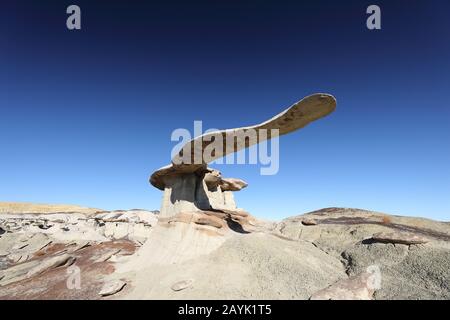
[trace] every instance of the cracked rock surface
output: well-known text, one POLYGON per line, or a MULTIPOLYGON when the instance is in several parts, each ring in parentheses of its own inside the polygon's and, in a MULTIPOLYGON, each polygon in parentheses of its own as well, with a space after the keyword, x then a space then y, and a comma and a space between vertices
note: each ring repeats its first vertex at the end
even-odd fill
POLYGON ((0 284, 0 299, 450 299, 450 224, 421 218, 390 216, 380 213, 356 209, 328 208, 276 222, 258 220, 246 212, 233 210, 187 211, 166 219, 150 211, 138 210, 79 213, 0 214, 0 284))
MULTIPOLYGON (((450 299, 450 229, 448 223, 435 221, 421 218, 390 216, 387 220, 385 214, 363 210, 343 208, 328 208, 300 216, 285 219, 276 226, 275 231, 292 240, 310 242, 320 249, 341 261, 349 278, 366 273, 368 268, 374 267, 379 269, 380 286, 370 294, 370 299, 450 299), (314 220, 317 224, 313 226, 305 226, 301 223, 305 218, 314 220)), ((335 299, 335 295, 327 291, 328 296, 322 292, 314 294, 312 298, 335 299)), ((341 292, 342 300, 347 295, 341 292)))

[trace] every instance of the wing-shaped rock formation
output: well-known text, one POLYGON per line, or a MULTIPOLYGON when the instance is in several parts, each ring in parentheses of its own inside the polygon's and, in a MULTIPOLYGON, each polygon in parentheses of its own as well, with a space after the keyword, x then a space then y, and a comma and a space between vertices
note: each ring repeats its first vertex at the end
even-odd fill
POLYGON ((251 126, 217 131, 208 133, 198 137, 185 144, 177 155, 175 155, 170 164, 155 171, 150 178, 150 183, 155 187, 164 191, 161 212, 162 217, 174 216, 181 212, 187 212, 199 210, 236 210, 232 192, 238 191, 247 186, 247 183, 239 179, 231 178, 224 179, 218 171, 207 167, 208 163, 225 156, 277 136, 286 134, 304 127, 308 124, 329 114, 334 111, 337 102, 332 95, 319 93, 306 97, 267 121, 251 126), (211 148, 213 143, 216 148, 211 148))

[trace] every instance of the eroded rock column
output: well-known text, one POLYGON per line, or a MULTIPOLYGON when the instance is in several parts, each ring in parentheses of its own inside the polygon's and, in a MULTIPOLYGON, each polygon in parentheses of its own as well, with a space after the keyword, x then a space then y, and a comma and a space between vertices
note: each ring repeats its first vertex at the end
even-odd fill
POLYGON ((201 210, 233 210, 237 209, 232 192, 238 191, 247 186, 245 182, 239 179, 222 179, 220 171, 210 169, 206 172, 202 173, 187 173, 168 176, 164 178, 164 184, 165 186, 160 216, 165 218, 174 216, 182 212, 191 212, 201 210))

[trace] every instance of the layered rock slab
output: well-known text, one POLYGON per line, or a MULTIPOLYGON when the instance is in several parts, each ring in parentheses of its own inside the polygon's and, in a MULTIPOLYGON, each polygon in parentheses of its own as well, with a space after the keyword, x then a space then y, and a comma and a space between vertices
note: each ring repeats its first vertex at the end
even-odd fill
POLYGON ((275 233, 295 241, 306 241, 311 243, 319 249, 340 260, 344 264, 346 275, 353 277, 365 272, 368 267, 375 267, 380 270, 381 278, 381 287, 374 292, 373 299, 450 299, 450 267, 450 229, 448 223, 419 218, 396 216, 389 216, 383 213, 351 208, 326 208, 303 215, 288 218, 279 223, 273 228, 275 233), (314 219, 317 225, 305 225, 301 222, 305 219, 314 219), (376 234, 382 234, 384 242, 373 239, 376 234), (429 242, 423 243, 425 237, 429 242))
POLYGON ((160 217, 157 225, 153 230, 147 241, 137 253, 135 261, 128 265, 124 270, 130 270, 141 269, 153 264, 170 264, 177 263, 196 258, 203 255, 207 255, 221 246, 227 238, 236 233, 247 234, 254 228, 255 219, 245 211, 222 210, 208 211, 196 211, 182 212, 170 217, 160 217))
POLYGON ((371 237, 374 241, 386 243, 395 243, 408 245, 419 244, 423 244, 429 242, 429 239, 423 236, 409 232, 395 231, 397 232, 382 232, 376 233, 371 237))
POLYGON ((159 169, 152 173, 149 180, 154 187, 164 191, 163 201, 161 207, 161 216, 165 217, 172 216, 184 211, 219 209, 235 209, 236 207, 231 191, 238 191, 248 185, 243 180, 233 178, 223 179, 218 171, 207 168, 207 164, 215 160, 262 142, 294 131, 302 128, 314 121, 324 117, 334 111, 336 104, 335 98, 328 94, 318 93, 306 97, 272 118, 264 122, 250 126, 210 132, 195 138, 184 145, 178 153, 174 155, 170 164, 159 169))
POLYGON ((196 211, 201 210, 220 210, 224 209, 233 210, 237 209, 232 192, 238 191, 247 186, 243 180, 237 179, 222 179, 220 172, 209 168, 191 173, 184 173, 168 176, 161 178, 164 182, 164 190, 162 203, 160 213, 160 217, 170 217, 182 212, 196 211))

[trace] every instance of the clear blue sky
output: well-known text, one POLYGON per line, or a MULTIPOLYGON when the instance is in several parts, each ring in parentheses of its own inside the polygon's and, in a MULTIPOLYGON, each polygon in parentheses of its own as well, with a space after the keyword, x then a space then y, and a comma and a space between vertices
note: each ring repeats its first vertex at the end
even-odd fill
POLYGON ((130 208, 159 209, 162 193, 148 184, 148 176, 156 169, 168 163, 173 143, 169 136, 176 127, 192 128, 194 120, 203 120, 205 128, 229 128, 257 123, 272 116, 308 94, 321 91, 333 94, 338 102, 336 112, 304 129, 280 138, 280 172, 273 176, 260 176, 258 165, 218 166, 225 176, 243 178, 250 186, 236 195, 239 206, 260 217, 277 219, 329 206, 355 207, 403 215, 421 216, 450 221, 450 98, 450 3, 446 1, 247 1, 166 1, 130 4, 126 1, 75 1, 14 1, 1 7, 0 19, 0 201, 26 201, 48 203, 70 203, 107 209, 130 208), (382 9, 382 31, 368 31, 365 26, 367 5, 377 3, 382 9), (66 6, 77 3, 82 9, 82 31, 66 30, 66 6))

